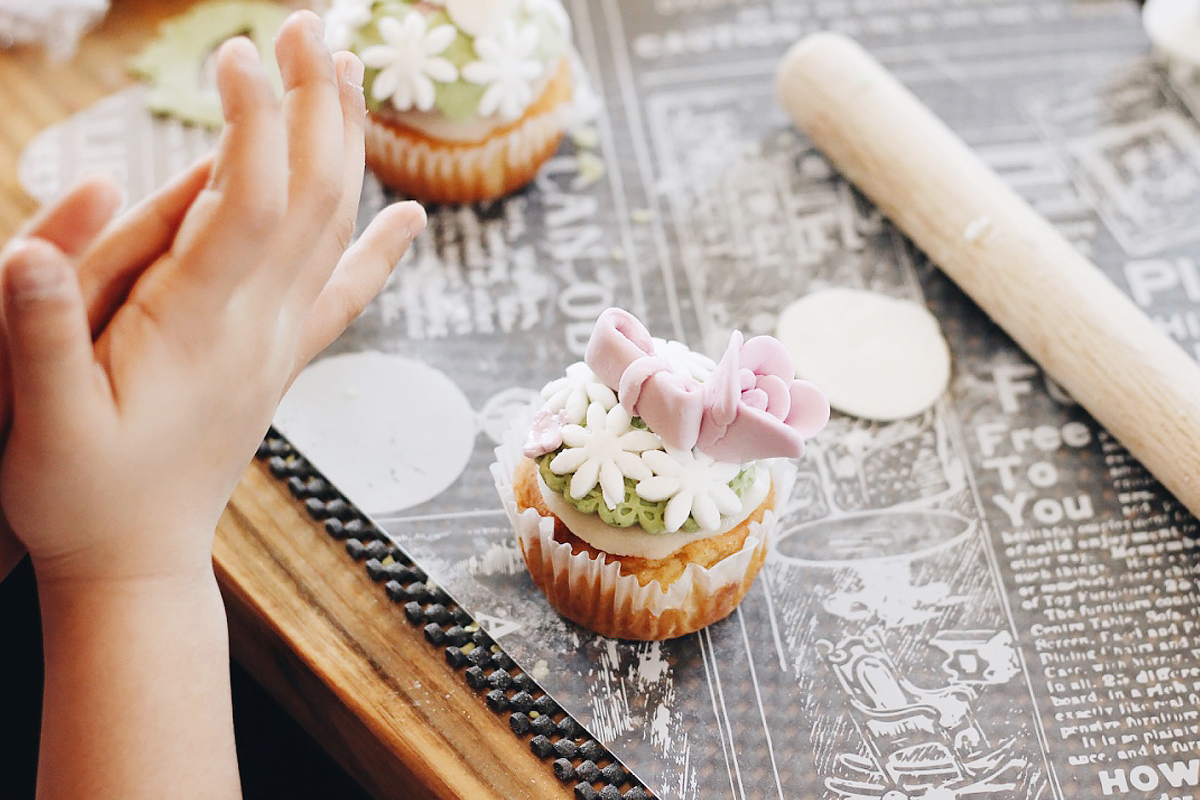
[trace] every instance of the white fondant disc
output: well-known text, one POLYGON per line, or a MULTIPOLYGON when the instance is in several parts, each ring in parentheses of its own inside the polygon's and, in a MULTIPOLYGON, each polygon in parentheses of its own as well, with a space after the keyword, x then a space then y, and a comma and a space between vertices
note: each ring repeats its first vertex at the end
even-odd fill
POLYGON ((1146 0, 1142 10, 1142 20, 1147 35, 1156 47, 1171 58, 1194 65, 1200 65, 1200 0, 1146 0))
POLYGON ((816 291, 788 305, 779 315, 777 335, 794 358, 797 376, 816 384, 827 396, 832 407, 844 413, 873 420, 889 421, 913 416, 929 408, 945 390, 950 377, 950 354, 936 319, 924 306, 914 302, 868 291, 844 288, 833 288, 816 291))
POLYGON ((479 414, 480 428, 495 444, 500 444, 513 426, 522 423, 527 428, 532 419, 534 404, 540 405, 541 399, 540 393, 535 389, 520 387, 511 387, 502 390, 488 398, 485 402, 479 414))
POLYGON ((368 515, 407 509, 439 495, 459 477, 473 452, 477 429, 476 415, 461 390, 443 373, 417 360, 376 352, 364 352, 331 356, 315 362, 299 375, 275 414, 275 426, 331 481, 368 515))

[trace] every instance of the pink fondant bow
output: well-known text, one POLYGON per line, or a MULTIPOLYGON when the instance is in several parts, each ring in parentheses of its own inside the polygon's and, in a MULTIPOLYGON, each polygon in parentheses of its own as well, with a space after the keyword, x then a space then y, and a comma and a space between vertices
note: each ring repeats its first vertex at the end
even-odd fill
POLYGON ((648 331, 633 315, 613 307, 600 314, 585 353, 585 362, 600 379, 617 391, 619 401, 629 412, 642 418, 668 445, 681 449, 697 448, 720 461, 738 462, 780 456, 798 457, 804 452, 804 441, 823 429, 829 417, 829 402, 816 386, 795 378, 793 363, 782 343, 772 337, 760 336, 746 340, 736 331, 714 372, 702 383, 692 377, 672 371, 666 359, 657 355, 648 331))

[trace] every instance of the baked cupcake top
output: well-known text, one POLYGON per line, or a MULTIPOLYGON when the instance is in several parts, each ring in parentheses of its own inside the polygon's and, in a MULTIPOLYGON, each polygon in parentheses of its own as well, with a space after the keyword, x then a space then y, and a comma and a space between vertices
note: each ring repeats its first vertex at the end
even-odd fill
POLYGON ((570 34, 569 20, 559 0, 333 0, 324 15, 327 42, 333 50, 349 49, 358 54, 365 64, 364 89, 369 109, 405 115, 438 115, 456 123, 486 118, 503 123, 518 119, 535 100, 567 51, 570 34))
MULTIPOLYGON (((655 537, 685 535, 693 537, 717 535, 745 518, 764 498, 769 481, 758 459, 801 456, 805 441, 821 430, 829 418, 829 404, 814 385, 796 378, 791 360, 781 342, 765 335, 746 339, 735 331, 719 363, 676 342, 652 338, 639 321, 623 309, 609 309, 599 316, 583 360, 569 366, 564 376, 548 383, 541 392, 543 402, 525 441, 524 454, 537 462, 549 507, 559 516, 556 494, 577 514, 598 516, 605 525, 655 537)), ((631 547, 626 536, 617 547, 631 547)), ((584 534, 593 545, 608 550, 584 534)))

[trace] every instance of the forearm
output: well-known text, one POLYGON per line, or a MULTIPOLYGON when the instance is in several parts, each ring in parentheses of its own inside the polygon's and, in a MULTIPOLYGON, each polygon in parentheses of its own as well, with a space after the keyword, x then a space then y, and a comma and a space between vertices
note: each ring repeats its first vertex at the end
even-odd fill
POLYGON ((39 585, 45 654, 45 686, 38 777, 38 798, 230 798, 240 796, 231 712, 227 623, 215 579, 210 572, 193 579, 165 578, 130 584, 39 585))

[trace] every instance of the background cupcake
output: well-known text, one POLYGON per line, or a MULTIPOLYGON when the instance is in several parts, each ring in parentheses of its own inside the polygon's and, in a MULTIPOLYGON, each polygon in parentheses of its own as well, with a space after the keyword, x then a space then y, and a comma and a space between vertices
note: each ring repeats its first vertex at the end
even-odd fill
POLYGON ((364 85, 369 112, 366 135, 368 166, 382 182, 403 195, 434 202, 466 202, 493 199, 526 185, 557 148, 565 129, 573 88, 568 52, 571 26, 559 0, 333 0, 325 14, 327 41, 332 48, 356 51, 366 66, 364 85))
POLYGON ((775 520, 774 508, 786 492, 783 470, 771 470, 764 459, 802 455, 805 440, 820 430, 828 419, 829 405, 818 389, 796 378, 783 345, 767 336, 745 340, 736 332, 719 364, 678 344, 652 338, 629 313, 612 308, 600 316, 584 359, 542 390, 543 402, 534 419, 498 449, 493 474, 533 580, 562 615, 604 635, 641 640, 666 639, 691 632, 731 614, 761 569, 775 520))

